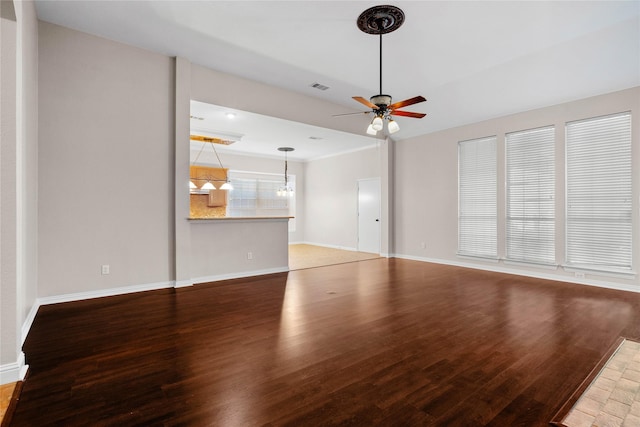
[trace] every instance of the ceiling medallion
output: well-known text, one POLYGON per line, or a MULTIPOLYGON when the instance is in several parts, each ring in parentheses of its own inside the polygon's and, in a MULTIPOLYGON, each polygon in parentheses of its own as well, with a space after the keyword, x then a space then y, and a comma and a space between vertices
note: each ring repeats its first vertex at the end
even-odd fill
POLYGON ((358 18, 357 23, 358 28, 362 31, 369 34, 386 34, 394 31, 400 27, 404 21, 404 13, 400 8, 390 5, 382 5, 372 7, 362 12, 358 18))

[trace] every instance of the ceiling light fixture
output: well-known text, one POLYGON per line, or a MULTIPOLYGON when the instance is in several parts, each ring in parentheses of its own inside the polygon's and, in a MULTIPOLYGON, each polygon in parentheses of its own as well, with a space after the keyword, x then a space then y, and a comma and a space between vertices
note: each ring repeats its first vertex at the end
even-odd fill
POLYGON ((392 134, 398 131, 399 131, 400 128, 396 121, 389 119, 387 127, 390 134, 392 134))
POLYGON ((192 181, 197 180, 206 180, 206 181, 199 190, 206 190, 204 191, 217 190, 213 183, 214 182, 223 182, 219 189, 224 190, 233 190, 233 186, 229 181, 227 177, 226 171, 222 164, 216 149, 213 141, 207 141, 209 142, 204 142, 193 163, 192 166, 196 166, 197 162, 207 143, 211 144, 214 153, 217 159, 221 170, 225 171, 225 179, 215 179, 210 176, 206 178, 197 178, 191 177, 189 185, 190 192, 194 193, 198 191, 198 186, 192 181))
MULTIPOLYGON (((379 94, 372 96, 370 100, 357 96, 352 99, 372 109, 363 113, 371 113, 375 115, 368 127, 366 133, 370 135, 375 135, 384 128, 384 121, 388 122, 387 129, 390 135, 401 130, 398 124, 391 119, 391 115, 419 118, 425 117, 424 113, 405 112, 398 109, 403 107, 425 101, 425 97, 419 96, 392 104, 392 97, 382 93, 382 35, 395 31, 403 24, 405 18, 404 13, 400 8, 390 5, 382 5, 369 8, 360 14, 357 21, 358 28, 365 33, 379 36, 379 94)), ((358 113, 337 114, 339 115, 358 114, 358 113)))
POLYGON ((285 160, 284 181, 284 185, 280 187, 277 191, 277 195, 280 197, 289 197, 293 196, 294 192, 293 188, 290 185, 288 181, 288 160, 287 156, 288 152, 294 151, 294 148, 290 147, 279 147, 277 151, 281 151, 285 153, 285 160))

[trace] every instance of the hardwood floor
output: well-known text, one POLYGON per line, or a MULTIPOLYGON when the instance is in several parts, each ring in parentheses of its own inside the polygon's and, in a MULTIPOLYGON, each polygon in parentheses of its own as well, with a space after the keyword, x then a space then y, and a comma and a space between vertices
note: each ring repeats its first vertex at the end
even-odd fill
POLYGON ((41 307, 24 347, 30 369, 12 420, 12 426, 84 425, 151 426, 281 426, 355 425, 410 426, 545 426, 618 337, 640 338, 640 294, 397 259, 378 259, 177 289, 156 291, 41 307))

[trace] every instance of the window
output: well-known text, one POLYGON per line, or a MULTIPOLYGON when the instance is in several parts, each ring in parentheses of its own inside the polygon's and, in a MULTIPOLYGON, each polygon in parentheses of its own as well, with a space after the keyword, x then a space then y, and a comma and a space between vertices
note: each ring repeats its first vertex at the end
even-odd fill
POLYGON ((459 175, 459 194, 458 255, 492 258, 497 258, 497 191, 496 136, 479 139, 459 142, 458 147, 459 175))
MULTIPOLYGON (((228 196, 227 216, 234 217, 271 216, 295 216, 295 193, 289 197, 277 196, 277 190, 283 183, 283 176, 274 174, 229 171, 229 179, 233 187, 228 196)), ((295 175, 289 175, 288 180, 291 187, 295 190, 295 175)), ((295 231, 295 220, 293 217, 289 222, 289 231, 295 231)))
POLYGON ((513 261, 542 264, 555 264, 555 257, 554 178, 554 127, 541 128, 506 134, 506 259, 513 261))
POLYGON ((632 221, 631 113, 624 113, 567 123, 566 128, 567 198, 567 245, 566 250, 567 266, 604 271, 630 272, 632 265, 632 221))

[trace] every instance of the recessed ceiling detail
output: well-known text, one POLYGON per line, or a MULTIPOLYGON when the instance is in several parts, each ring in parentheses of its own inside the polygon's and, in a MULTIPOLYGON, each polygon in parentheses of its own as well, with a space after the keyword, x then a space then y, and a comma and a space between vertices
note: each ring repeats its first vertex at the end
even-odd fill
POLYGON ((357 23, 358 28, 362 31, 369 34, 386 34, 394 31, 400 27, 404 21, 405 16, 402 10, 396 6, 388 5, 381 5, 372 7, 362 12, 358 18, 357 23))

